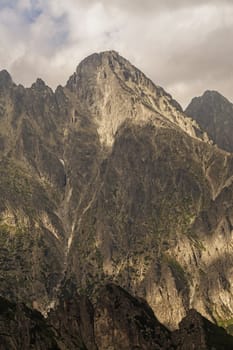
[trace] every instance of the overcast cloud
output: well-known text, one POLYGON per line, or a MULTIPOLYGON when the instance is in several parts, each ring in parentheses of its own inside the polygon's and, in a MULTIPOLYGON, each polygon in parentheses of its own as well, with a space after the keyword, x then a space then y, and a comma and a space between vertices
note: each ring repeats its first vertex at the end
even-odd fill
POLYGON ((162 86, 169 92, 184 106, 189 102, 192 97, 202 94, 206 89, 216 89, 233 102, 233 0, 227 0, 126 0, 0 0, 0 69, 6 68, 11 74, 16 83, 21 83, 28 86, 39 77, 45 80, 47 84, 54 88, 59 84, 64 84, 82 59, 91 53, 112 49, 116 50, 144 72, 157 84, 162 86))

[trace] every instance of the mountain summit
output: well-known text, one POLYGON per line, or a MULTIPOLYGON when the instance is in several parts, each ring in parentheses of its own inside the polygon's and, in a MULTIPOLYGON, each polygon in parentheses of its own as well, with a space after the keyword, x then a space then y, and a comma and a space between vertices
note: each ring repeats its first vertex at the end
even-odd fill
POLYGON ((10 87, 13 83, 12 79, 10 75, 6 70, 2 70, 1 72, 0 70, 0 89, 5 89, 10 87))
POLYGON ((114 136, 119 127, 127 120, 137 124, 144 124, 149 122, 158 126, 168 125, 181 128, 194 137, 201 137, 202 132, 194 121, 184 116, 181 106, 168 94, 160 87, 157 86, 140 71, 127 60, 114 51, 107 51, 99 54, 93 54, 83 60, 68 81, 66 87, 75 94, 76 98, 84 103, 86 110, 95 117, 101 142, 107 146, 111 146, 114 140, 114 136))
POLYGON ((233 152, 233 141, 232 137, 233 127, 233 104, 226 99, 226 98, 216 91, 207 91, 200 97, 195 97, 188 106, 186 110, 186 114, 195 119, 202 128, 202 129, 206 131, 212 140, 221 148, 229 152, 233 152))

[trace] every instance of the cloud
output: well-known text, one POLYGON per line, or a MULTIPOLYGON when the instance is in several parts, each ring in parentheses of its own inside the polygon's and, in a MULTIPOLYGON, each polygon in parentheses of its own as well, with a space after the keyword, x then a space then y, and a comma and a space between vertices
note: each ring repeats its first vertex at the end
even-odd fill
POLYGON ((200 94, 207 89, 216 89, 232 100, 233 64, 231 59, 233 52, 231 43, 233 36, 233 5, 231 0, 198 0, 194 1, 180 0, 143 0, 126 1, 120 0, 65 0, 17 0, 11 1, 0 0, 0 68, 7 68, 16 82, 30 85, 38 76, 43 78, 50 86, 55 87, 59 84, 64 84, 79 62, 90 53, 111 49, 115 49, 146 73, 156 84, 161 85, 172 94, 180 102, 184 105, 194 96, 200 94))

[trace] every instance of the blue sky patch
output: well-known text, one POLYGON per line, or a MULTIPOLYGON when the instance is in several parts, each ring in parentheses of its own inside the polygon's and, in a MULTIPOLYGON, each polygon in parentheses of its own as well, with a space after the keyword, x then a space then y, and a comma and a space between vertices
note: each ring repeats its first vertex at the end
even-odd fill
POLYGON ((31 0, 30 3, 30 8, 27 9, 23 12, 23 16, 28 23, 32 23, 35 22, 38 17, 43 13, 43 9, 39 6, 39 4, 37 0, 31 0))
POLYGON ((65 15, 63 15, 59 17, 53 17, 53 20, 57 29, 56 33, 53 35, 52 42, 53 47, 57 47, 61 46, 67 41, 69 34, 69 26, 67 20, 67 16, 65 15))
POLYGON ((0 10, 4 8, 15 8, 17 4, 18 1, 14 0, 0 0, 0 10))

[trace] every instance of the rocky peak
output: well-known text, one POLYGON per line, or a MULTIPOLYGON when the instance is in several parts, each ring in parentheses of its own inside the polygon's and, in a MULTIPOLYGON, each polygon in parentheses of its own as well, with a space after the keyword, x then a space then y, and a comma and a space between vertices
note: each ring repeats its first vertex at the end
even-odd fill
POLYGON ((79 80, 83 75, 92 77, 90 76, 97 74, 98 70, 103 70, 106 72, 103 75, 105 79, 107 78, 106 71, 109 67, 113 67, 112 68, 118 64, 118 62, 124 63, 129 61, 126 60, 122 57, 115 51, 104 51, 106 52, 96 53, 92 54, 81 61, 79 65, 77 66, 76 71, 70 78, 67 83, 67 87, 74 91, 77 89, 79 80))
POLYGON ((233 124, 233 104, 229 101, 217 91, 206 91, 202 96, 193 98, 191 102, 188 106, 185 113, 195 119, 199 124, 208 134, 219 147, 229 152, 233 152, 233 142, 232 138, 233 124))
POLYGON ((217 109, 218 111, 225 107, 227 105, 231 104, 226 98, 217 91, 213 90, 208 90, 204 92, 202 96, 198 97, 194 97, 191 102, 189 106, 187 107, 186 111, 188 110, 190 105, 193 104, 199 105, 204 104, 209 104, 209 106, 214 112, 214 109, 217 109))
POLYGON ((93 117, 98 126, 98 132, 100 137, 101 143, 110 146, 112 145, 119 126, 128 120, 138 124, 154 124, 158 127, 167 127, 180 128, 193 137, 202 137, 203 136, 197 124, 183 114, 181 106, 168 94, 161 87, 157 86, 140 71, 127 60, 114 51, 108 51, 97 54, 93 54, 82 61, 78 66, 75 73, 69 79, 66 86, 79 100, 86 103, 86 108, 93 117))
POLYGON ((13 82, 11 76, 8 72, 7 70, 1 70, 0 73, 0 90, 6 89, 12 86, 13 84, 13 82))
POLYGON ((205 99, 210 99, 214 100, 219 99, 226 101, 227 101, 227 99, 217 91, 215 90, 206 90, 203 94, 202 98, 203 97, 205 99))
POLYGON ((35 91, 39 92, 40 93, 46 93, 53 94, 52 89, 46 85, 44 81, 40 78, 37 78, 36 82, 33 83, 31 87, 32 90, 35 91))
POLYGON ((223 104, 229 104, 230 101, 224 96, 222 94, 215 90, 206 90, 203 95, 202 98, 207 101, 211 101, 215 104, 218 105, 222 103, 223 104))
POLYGON ((106 51, 99 53, 94 53, 83 60, 78 66, 75 73, 70 78, 67 83, 67 87, 74 92, 78 89, 83 77, 93 80, 93 78, 97 79, 96 83, 101 83, 105 82, 108 84, 112 82, 108 80, 113 78, 111 76, 113 73, 120 83, 121 81, 121 87, 129 92, 133 92, 139 94, 143 94, 143 87, 153 91, 153 92, 157 98, 162 97, 164 94, 170 102, 172 104, 180 111, 182 111, 181 106, 162 88, 156 85, 143 73, 117 52, 112 50, 113 51, 106 51))

